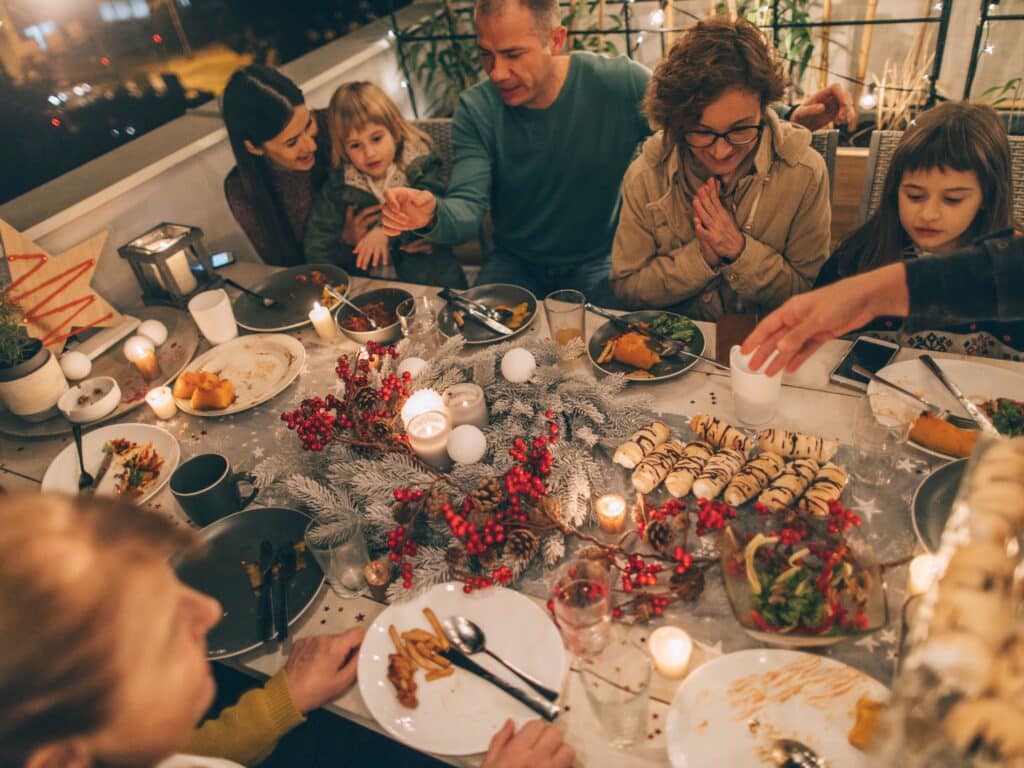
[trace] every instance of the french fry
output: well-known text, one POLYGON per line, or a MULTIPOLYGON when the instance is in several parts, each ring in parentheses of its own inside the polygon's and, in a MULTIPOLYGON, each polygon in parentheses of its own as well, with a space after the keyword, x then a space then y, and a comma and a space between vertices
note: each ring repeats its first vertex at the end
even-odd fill
POLYGON ((406 649, 415 663, 423 669, 429 671, 440 669, 442 668, 425 657, 414 641, 406 640, 405 645, 406 649))
POLYGON ((432 633, 419 629, 413 629, 402 633, 402 638, 409 639, 417 643, 430 642, 436 643, 436 638, 432 633))
POLYGON ((430 682, 432 681, 450 676, 454 673, 454 668, 449 667, 444 669, 430 671, 426 673, 426 681, 430 682))
POLYGON ((426 607, 422 611, 430 623, 437 637, 439 645, 442 651, 446 651, 450 649, 450 644, 437 617, 430 607, 426 607))
POLYGON ((432 649, 428 657, 432 661, 436 664, 442 667, 447 668, 451 666, 451 661, 444 656, 437 654, 436 649, 432 649))
POLYGON ((392 623, 389 627, 389 635, 396 649, 396 652, 408 660, 411 660, 410 656, 405 650, 399 635, 394 625, 392 623))
POLYGON ((598 365, 608 362, 612 358, 617 340, 618 339, 610 339, 604 346, 597 360, 598 365))

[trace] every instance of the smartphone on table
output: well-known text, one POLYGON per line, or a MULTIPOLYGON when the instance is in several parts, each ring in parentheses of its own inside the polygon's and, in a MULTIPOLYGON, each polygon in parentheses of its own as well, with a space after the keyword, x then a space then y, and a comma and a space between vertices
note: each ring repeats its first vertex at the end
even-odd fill
MULTIPOLYGON (((233 253, 229 251, 222 251, 210 255, 210 261, 213 268, 217 269, 221 267, 226 266, 234 262, 235 258, 233 253)), ((191 265, 192 272, 201 273, 205 270, 202 263, 196 262, 191 265)))
POLYGON ((853 371, 853 366, 858 365, 874 373, 888 365, 900 349, 899 344, 866 336, 859 336, 842 359, 831 372, 829 379, 834 383, 863 391, 867 391, 868 379, 853 371))

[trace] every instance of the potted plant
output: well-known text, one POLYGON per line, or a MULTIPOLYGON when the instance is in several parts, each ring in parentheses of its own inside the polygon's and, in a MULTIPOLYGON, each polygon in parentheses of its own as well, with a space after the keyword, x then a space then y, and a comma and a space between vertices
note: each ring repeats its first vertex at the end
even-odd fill
POLYGON ((27 421, 34 422, 46 420, 57 413, 56 404, 62 394, 68 389, 68 385, 55 356, 36 339, 29 338, 24 327, 21 308, 9 299, 7 291, 0 291, 0 399, 11 413, 27 421))

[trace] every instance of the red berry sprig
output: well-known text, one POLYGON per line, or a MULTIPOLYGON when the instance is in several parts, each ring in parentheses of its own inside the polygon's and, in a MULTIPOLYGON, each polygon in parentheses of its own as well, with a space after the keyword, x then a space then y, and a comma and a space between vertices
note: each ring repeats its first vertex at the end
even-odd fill
POLYGON ((860 526, 863 520, 855 513, 851 510, 846 508, 837 500, 833 500, 829 502, 829 518, 827 526, 829 532, 833 534, 844 532, 852 527, 860 526))
POLYGON ((736 510, 724 501, 703 499, 698 499, 698 517, 696 529, 698 536, 703 536, 709 531, 722 529, 727 525, 727 521, 736 517, 736 510))

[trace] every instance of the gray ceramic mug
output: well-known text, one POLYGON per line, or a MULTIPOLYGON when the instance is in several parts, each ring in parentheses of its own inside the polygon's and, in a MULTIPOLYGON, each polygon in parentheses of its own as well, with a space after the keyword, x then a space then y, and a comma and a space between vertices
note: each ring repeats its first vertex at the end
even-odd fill
POLYGON ((179 466, 172 475, 169 484, 172 493, 187 515, 202 528, 219 519, 242 509, 253 501, 259 490, 254 484, 254 475, 246 472, 233 472, 227 458, 219 454, 212 453, 197 455, 179 466), (239 488, 243 482, 253 486, 250 492, 243 498, 239 488))

